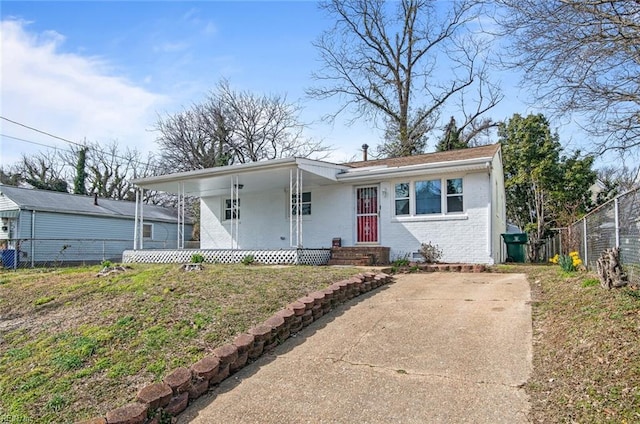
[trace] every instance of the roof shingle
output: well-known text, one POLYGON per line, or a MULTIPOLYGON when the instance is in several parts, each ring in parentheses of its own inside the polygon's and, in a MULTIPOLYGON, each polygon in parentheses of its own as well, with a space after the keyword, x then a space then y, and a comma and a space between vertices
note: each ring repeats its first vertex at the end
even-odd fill
MULTIPOLYGON (((135 202, 100 198, 95 206, 93 196, 76 195, 59 192, 0 185, 0 192, 14 202, 22 209, 63 213, 90 215, 99 215, 112 217, 129 218, 135 218, 135 202)), ((144 220, 177 221, 177 209, 144 204, 144 220)))
POLYGON ((460 160, 486 158, 492 158, 500 148, 500 143, 476 147, 440 152, 404 157, 352 162, 346 163, 344 165, 354 168, 381 166, 396 167, 443 162, 447 162, 455 160, 460 160))

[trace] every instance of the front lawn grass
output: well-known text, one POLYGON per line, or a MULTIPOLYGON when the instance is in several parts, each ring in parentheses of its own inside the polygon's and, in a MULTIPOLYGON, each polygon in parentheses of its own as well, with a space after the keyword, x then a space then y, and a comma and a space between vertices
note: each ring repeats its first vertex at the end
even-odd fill
POLYGON ((597 277, 593 274, 582 272, 564 273, 556 266, 513 266, 512 272, 526 272, 532 288, 533 312, 533 373, 526 387, 532 403, 531 419, 535 423, 640 423, 640 290, 631 288, 607 290, 600 287, 597 277))
POLYGON ((207 351, 233 340, 234 336, 247 330, 297 298, 359 272, 356 268, 298 267, 274 267, 207 264, 202 272, 182 272, 177 265, 135 265, 124 273, 97 278, 98 267, 84 267, 53 270, 24 270, 0 273, 0 413, 0 423, 34 423, 71 422, 103 414, 132 400, 139 389, 150 382, 161 380, 166 373, 179 366, 188 366, 203 357, 207 351))

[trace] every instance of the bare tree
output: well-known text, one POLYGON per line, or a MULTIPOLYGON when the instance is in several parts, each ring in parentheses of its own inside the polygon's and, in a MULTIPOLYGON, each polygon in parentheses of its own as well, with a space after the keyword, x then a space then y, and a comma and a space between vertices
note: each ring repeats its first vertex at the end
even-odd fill
POLYGON ((524 82, 534 88, 535 102, 544 104, 549 110, 559 114, 576 113, 585 117, 586 129, 601 140, 594 149, 599 152, 610 150, 625 150, 640 146, 640 41, 640 2, 625 0, 497 0, 504 8, 498 18, 500 25, 510 41, 511 51, 505 55, 507 65, 525 70, 524 82))
POLYGON ((630 167, 624 165, 620 166, 606 166, 598 169, 598 180, 601 185, 601 191, 597 193, 597 197, 595 203, 599 205, 608 201, 621 194, 633 189, 637 188, 640 184, 639 178, 640 174, 640 168, 638 165, 630 167))
POLYGON ((445 104, 454 103, 457 98, 468 96, 468 90, 482 88, 476 98, 478 114, 471 112, 465 115, 474 120, 501 100, 497 87, 489 83, 484 62, 485 45, 482 37, 470 33, 470 27, 480 14, 480 2, 470 0, 454 1, 444 4, 431 0, 403 0, 397 3, 388 3, 382 0, 331 0, 323 3, 322 8, 335 19, 335 25, 321 35, 314 45, 318 50, 324 67, 313 75, 320 85, 306 91, 310 96, 321 99, 337 96, 342 100, 342 106, 331 118, 335 117, 346 109, 355 111, 355 118, 382 118, 386 128, 385 139, 378 151, 387 156, 404 156, 421 152, 426 145, 428 134, 437 127, 441 110, 445 104))
POLYGON ((15 175, 19 175, 18 180, 25 182, 38 189, 67 192, 69 187, 68 180, 68 166, 64 161, 60 161, 56 150, 49 152, 41 152, 28 156, 23 154, 19 162, 12 167, 11 173, 15 175))
MULTIPOLYGON (((101 197, 119 200, 135 200, 134 186, 130 183, 131 179, 155 175, 157 165, 151 153, 145 160, 137 149, 122 148, 116 140, 106 145, 96 142, 86 142, 82 145, 72 146, 70 151, 62 153, 58 156, 58 162, 74 164, 83 150, 86 156, 85 163, 85 193, 90 194, 96 194, 101 197)), ((68 180, 73 180, 76 176, 68 176, 68 180)), ((148 197, 145 201, 151 201, 148 197)))
POLYGON ((210 96, 205 103, 194 105, 191 109, 158 119, 156 129, 159 133, 157 141, 161 148, 162 166, 165 172, 176 172, 207 168, 229 164, 231 160, 231 130, 230 113, 218 99, 210 96))
POLYGON ((18 186, 21 180, 21 175, 16 173, 11 169, 9 167, 5 168, 2 166, 0 166, 0 184, 12 186, 18 186))
POLYGON ((320 143, 307 139, 303 136, 304 125, 298 119, 300 107, 288 102, 286 96, 277 95, 259 96, 247 91, 237 91, 232 89, 227 81, 223 80, 219 84, 216 92, 211 95, 217 97, 230 113, 230 120, 232 124, 230 145, 233 152, 234 159, 241 163, 253 162, 268 159, 296 156, 306 157, 327 150, 320 143))
POLYGON ((311 155, 321 155, 329 149, 320 143, 303 136, 304 125, 298 119, 299 107, 287 102, 286 97, 277 95, 262 96, 246 91, 235 91, 226 80, 221 80, 215 90, 211 91, 204 103, 194 105, 189 109, 174 115, 159 119, 155 127, 159 134, 157 140, 162 150, 161 156, 167 171, 171 172, 192 170, 232 164, 295 156, 307 157, 311 155))

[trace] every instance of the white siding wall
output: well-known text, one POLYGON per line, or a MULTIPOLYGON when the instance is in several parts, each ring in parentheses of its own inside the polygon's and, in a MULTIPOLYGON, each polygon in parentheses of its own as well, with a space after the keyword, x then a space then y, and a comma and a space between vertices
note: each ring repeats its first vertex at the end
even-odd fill
MULTIPOLYGON (((17 229, 17 225, 16 218, 12 218, 10 219, 6 219, 2 222, 0 222, 0 240, 6 240, 11 237, 15 237, 17 229), (3 230, 4 227, 7 230, 3 230)), ((4 195, 0 195, 0 211, 5 211, 18 209, 18 205, 12 201, 4 195)))
MULTIPOLYGON (((464 177, 464 213, 450 216, 428 217, 394 218, 394 184, 401 181, 389 181, 358 185, 339 184, 320 187, 305 187, 302 191, 312 191, 312 213, 310 217, 305 216, 303 221, 304 247, 311 248, 330 247, 332 238, 341 237, 343 246, 353 246, 355 242, 355 186, 378 186, 381 206, 380 223, 380 244, 391 248, 391 259, 417 252, 422 242, 436 243, 443 252, 443 261, 494 264, 492 253, 492 239, 489 232, 491 218, 488 207, 491 197, 488 170, 464 175, 451 175, 446 178, 464 177)), ((289 247, 289 224, 286 212, 288 206, 287 193, 282 190, 258 193, 240 193, 241 205, 241 218, 239 228, 239 249, 272 249, 289 247)), ((201 248, 231 248, 230 227, 229 222, 220 222, 223 212, 222 203, 225 197, 208 197, 201 200, 201 248)))
MULTIPOLYGON (((20 262, 77 261, 100 261, 104 259, 120 260, 123 251, 133 247, 134 219, 129 219, 103 217, 44 212, 35 212, 35 220, 33 220, 33 212, 22 210, 19 218, 20 258, 20 262)), ((153 239, 144 238, 144 248, 177 248, 177 224, 171 223, 144 221, 153 225, 153 239)), ((185 230, 190 238, 191 225, 186 225, 185 230)))

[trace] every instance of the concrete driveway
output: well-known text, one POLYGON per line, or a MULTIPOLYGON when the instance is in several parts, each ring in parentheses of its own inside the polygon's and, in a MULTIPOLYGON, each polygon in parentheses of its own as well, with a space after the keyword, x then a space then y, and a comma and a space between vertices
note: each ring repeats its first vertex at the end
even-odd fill
POLYGON ((529 286, 523 274, 505 274, 426 273, 401 275, 394 284, 371 292, 340 307, 303 330, 298 335, 229 378, 213 391, 199 399, 180 416, 178 423, 520 423, 526 423, 529 409, 528 398, 522 386, 530 376, 532 355, 532 331, 529 286))

